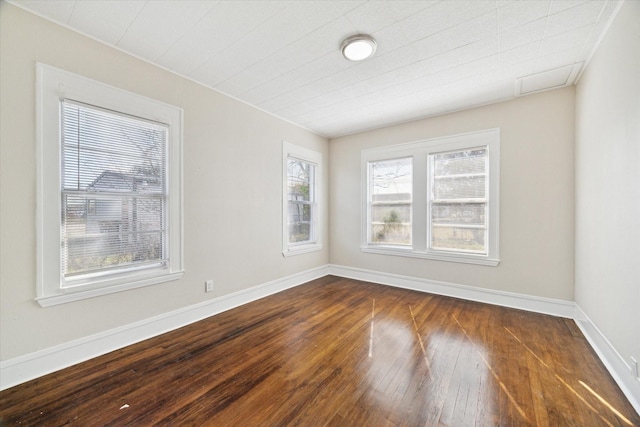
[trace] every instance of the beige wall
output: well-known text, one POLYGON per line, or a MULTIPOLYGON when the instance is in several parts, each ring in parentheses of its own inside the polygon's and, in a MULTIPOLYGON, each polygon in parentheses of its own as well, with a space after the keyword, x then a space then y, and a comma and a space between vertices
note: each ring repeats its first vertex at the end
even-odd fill
MULTIPOLYGON (((21 10, 4 2, 0 2, 0 347, 0 360, 5 360, 131 323, 323 265, 328 262, 328 250, 286 258, 282 257, 281 144, 282 139, 322 152, 326 162, 329 145, 325 139, 236 101, 21 10), (42 309, 35 301, 36 247, 35 220, 36 196, 35 143, 35 61, 44 63, 184 108, 184 159, 185 274, 182 280, 42 309), (204 281, 211 278, 215 280, 215 292, 204 294, 204 281)), ((328 240, 326 219, 324 241, 328 240)))
POLYGON ((330 200, 330 262, 335 264, 388 272, 426 279, 572 301, 574 265, 573 145, 574 137, 574 88, 567 88, 519 98, 515 100, 330 140, 331 189, 330 200), (501 131, 500 250, 501 263, 496 267, 492 267, 363 253, 360 249, 361 188, 360 151, 364 149, 480 130, 499 127, 501 131))
POLYGON ((575 273, 575 299, 623 355, 640 358, 640 297, 638 252, 640 207, 639 96, 638 22, 640 2, 627 2, 581 80, 576 92, 569 88, 523 97, 515 100, 335 139, 330 141, 191 82, 0 1, 0 360, 6 360, 141 320, 325 264, 330 263, 484 288, 573 301, 575 273), (42 309, 35 301, 35 71, 36 60, 184 108, 185 244, 186 274, 182 280, 42 309), (500 266, 491 267, 367 254, 360 252, 360 150, 496 127, 501 129, 501 155, 500 266), (323 152, 325 160, 325 182, 329 195, 322 252, 284 258, 281 254, 281 143, 282 139, 323 152), (575 180, 577 196, 574 222, 574 129, 577 137, 575 180), (204 279, 214 278, 216 292, 204 294, 204 279))
POLYGON ((640 2, 626 0, 577 86, 576 109, 576 302, 616 349, 627 364, 631 355, 640 362, 640 24, 640 2))

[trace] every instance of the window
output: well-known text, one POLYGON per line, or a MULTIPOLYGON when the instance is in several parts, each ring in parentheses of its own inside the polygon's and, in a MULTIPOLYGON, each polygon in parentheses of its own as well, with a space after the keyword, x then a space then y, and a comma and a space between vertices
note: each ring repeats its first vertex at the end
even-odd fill
POLYGON ((182 276, 181 110, 177 108, 127 92, 54 68, 38 64, 38 287, 38 303, 46 306, 176 279, 182 276))
POLYGON ((478 147, 469 149, 429 155, 431 184, 430 199, 430 229, 430 248, 442 250, 483 254, 487 254, 486 232, 488 183, 486 172, 488 159, 488 151, 486 147, 478 147))
POLYGON ((318 204, 320 197, 320 189, 322 166, 320 153, 285 142, 283 142, 283 164, 284 168, 283 181, 283 254, 286 256, 304 253, 321 249, 320 210, 318 204))
POLYGON ((363 251, 368 252, 490 265, 497 265, 499 261, 498 243, 499 187, 499 129, 485 131, 362 151, 363 189, 363 251))
POLYGON ((314 221, 316 207, 314 194, 315 186, 315 174, 316 164, 292 157, 288 157, 287 162, 288 176, 287 174, 288 186, 288 242, 290 245, 311 243, 315 242, 315 226, 314 221))
POLYGON ((406 245, 411 245, 411 235, 412 181, 412 158, 396 159, 369 162, 369 215, 370 221, 369 244, 406 245))

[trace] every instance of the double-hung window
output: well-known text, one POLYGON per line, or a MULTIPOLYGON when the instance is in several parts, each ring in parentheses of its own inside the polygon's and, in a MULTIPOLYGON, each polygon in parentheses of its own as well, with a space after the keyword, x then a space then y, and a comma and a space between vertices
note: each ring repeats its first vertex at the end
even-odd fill
POLYGON ((321 153, 291 144, 285 141, 283 146, 283 254, 286 256, 320 250, 322 246, 321 241, 321 228, 319 203, 321 192, 322 160, 321 153))
POLYGON ((38 300, 43 306, 75 300, 176 279, 182 275, 181 173, 181 126, 182 114, 180 109, 99 83, 58 69, 38 64, 38 198, 38 300))
POLYGON ((499 261, 498 243, 499 209, 499 129, 478 132, 367 150, 362 151, 363 191, 363 213, 362 250, 368 252, 489 265, 497 265, 499 261))

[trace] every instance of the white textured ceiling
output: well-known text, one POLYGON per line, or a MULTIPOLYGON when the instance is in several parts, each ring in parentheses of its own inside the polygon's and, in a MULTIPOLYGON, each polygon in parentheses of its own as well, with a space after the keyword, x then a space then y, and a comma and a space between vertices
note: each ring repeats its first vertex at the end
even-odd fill
POLYGON ((545 0, 343 1, 314 0, 288 1, 224 1, 150 0, 146 1, 90 0, 11 0, 14 4, 100 40, 325 136, 334 137, 405 121, 514 98, 520 94, 574 83, 583 63, 588 60, 617 9, 619 0, 564 1, 545 0), (349 62, 341 56, 339 47, 342 39, 357 33, 368 33, 378 41, 375 57, 359 63, 349 62))

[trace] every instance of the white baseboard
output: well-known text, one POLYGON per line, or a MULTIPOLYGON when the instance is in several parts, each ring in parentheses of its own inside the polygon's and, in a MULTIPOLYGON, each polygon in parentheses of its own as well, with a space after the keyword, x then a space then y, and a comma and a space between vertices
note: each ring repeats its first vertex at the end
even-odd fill
POLYGON ((15 358, 0 362, 0 391, 118 349, 176 329, 264 297, 327 275, 329 266, 322 266, 247 289, 127 325, 15 358))
POLYGON ((446 296, 535 312, 561 317, 574 318, 574 302, 507 292, 437 281, 363 269, 336 265, 329 265, 329 273, 337 276, 365 281, 446 296))
POLYGON ((329 265, 329 273, 337 276, 447 296, 486 303, 556 316, 574 319, 587 340, 634 408, 640 415, 640 381, 634 378, 628 365, 608 340, 599 330, 575 302, 545 298, 519 294, 435 281, 363 269, 334 265, 329 265))
POLYGON ((601 331, 596 326, 576 303, 576 312, 575 321, 578 326, 587 340, 636 411, 640 415, 640 380, 635 378, 631 371, 630 367, 601 331))
POLYGON ((637 412, 640 413, 640 381, 634 379, 626 362, 587 316, 574 302, 499 291, 357 268, 334 265, 325 265, 237 292, 127 325, 5 361, 0 363, 0 391, 5 389, 158 335, 165 333, 253 301, 331 274, 336 276, 475 301, 574 319, 592 347, 637 412))

